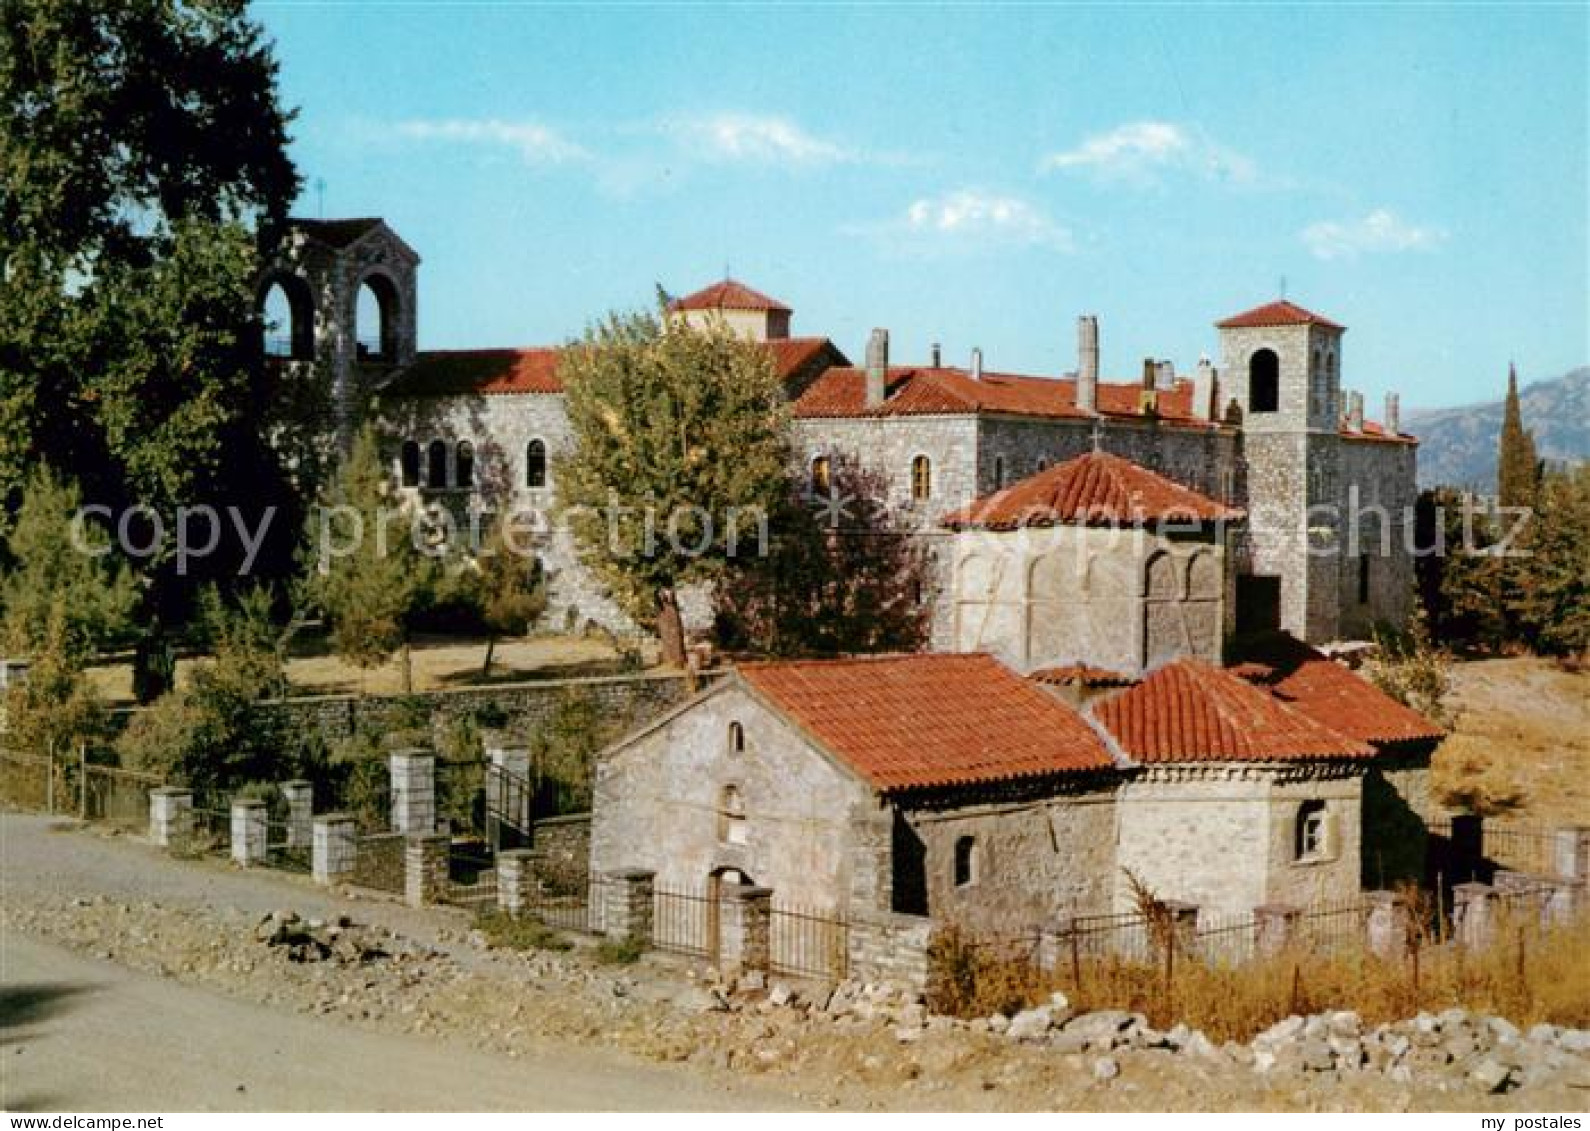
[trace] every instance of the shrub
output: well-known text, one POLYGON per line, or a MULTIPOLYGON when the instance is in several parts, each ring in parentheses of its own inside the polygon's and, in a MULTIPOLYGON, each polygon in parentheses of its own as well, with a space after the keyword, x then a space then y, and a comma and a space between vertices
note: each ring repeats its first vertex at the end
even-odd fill
POLYGON ((620 940, 604 940, 596 947, 595 956, 599 963, 614 965, 628 965, 636 963, 644 953, 645 947, 641 941, 632 938, 620 940))
POLYGON ((479 914, 474 925, 484 933, 491 946, 517 950, 567 951, 573 947, 571 942, 536 918, 530 917, 514 917, 500 910, 492 910, 479 914))

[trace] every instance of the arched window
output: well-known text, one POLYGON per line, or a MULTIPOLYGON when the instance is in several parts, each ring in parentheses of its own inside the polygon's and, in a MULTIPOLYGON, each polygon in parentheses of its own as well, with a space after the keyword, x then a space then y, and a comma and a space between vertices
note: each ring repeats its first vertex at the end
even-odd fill
POLYGON ((924 455, 919 455, 914 458, 911 465, 911 497, 913 501, 921 502, 930 499, 932 494, 932 476, 930 459, 924 455))
POLYGON ((829 456, 818 456, 812 460, 810 467, 810 490, 814 494, 830 492, 832 480, 831 463, 829 456))
POLYGON ((455 452, 455 464, 456 486, 465 489, 472 489, 474 485, 474 457, 473 446, 468 440, 458 442, 455 452))
POLYGON ((1329 852, 1326 804, 1323 800, 1310 800, 1302 803, 1298 808, 1295 827, 1294 858, 1298 860, 1308 860, 1324 857, 1329 852))
POLYGON ((421 470, 421 450, 418 442, 411 439, 402 444, 400 452, 400 473, 402 486, 411 488, 420 486, 421 470))
POLYGON ((953 863, 953 882, 956 887, 964 887, 975 883, 978 878, 980 860, 975 837, 971 836, 962 836, 955 841, 953 863))
POLYGON ((526 462, 525 483, 527 488, 536 489, 545 488, 547 484, 547 451, 545 443, 539 439, 532 439, 528 444, 526 450, 526 462))
POLYGON ((448 463, 447 446, 443 440, 435 439, 427 447, 426 486, 435 489, 448 487, 448 463))
POLYGON ((747 828, 743 801, 737 787, 733 785, 725 785, 720 794, 718 812, 718 839, 725 844, 743 845, 747 843, 747 828))
POLYGON ((742 724, 736 720, 729 724, 728 733, 728 750, 731 755, 740 755, 744 754, 746 746, 745 732, 742 724))
POLYGON ((372 273, 362 281, 357 295, 355 314, 355 337, 357 357, 361 360, 385 362, 396 360, 396 342, 399 300, 396 287, 388 276, 382 273, 372 273))
POLYGON ((307 286, 301 278, 283 275, 276 278, 269 284, 261 299, 261 314, 264 336, 264 353, 268 358, 305 360, 313 358, 313 301, 307 286))
POLYGON ((1279 406, 1279 358, 1274 351, 1266 348, 1258 350, 1251 356, 1249 364, 1249 412, 1254 413, 1267 413, 1277 411, 1279 406))
POLYGON ((1006 483, 1006 470, 1004 457, 996 454, 993 465, 995 490, 1000 490, 1004 488, 1006 483))

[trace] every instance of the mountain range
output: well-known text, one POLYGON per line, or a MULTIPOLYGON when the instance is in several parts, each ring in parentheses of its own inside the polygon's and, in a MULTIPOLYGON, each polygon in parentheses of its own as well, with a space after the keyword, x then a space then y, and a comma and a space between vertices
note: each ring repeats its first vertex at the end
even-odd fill
MULTIPOLYGON (((1495 486, 1498 441, 1504 401, 1497 401, 1449 408, 1408 410, 1402 414, 1402 429, 1419 437, 1418 476, 1421 486, 1449 485, 1491 492, 1495 486)), ((1590 460, 1590 366, 1582 366, 1554 379, 1533 382, 1519 389, 1524 426, 1533 432, 1538 455, 1551 463, 1590 460)))

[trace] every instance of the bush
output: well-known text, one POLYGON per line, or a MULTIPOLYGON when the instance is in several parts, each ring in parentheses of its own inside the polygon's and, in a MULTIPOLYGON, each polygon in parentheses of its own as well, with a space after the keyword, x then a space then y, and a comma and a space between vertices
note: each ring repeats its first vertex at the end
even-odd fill
POLYGON ((599 963, 614 965, 630 965, 636 963, 644 953, 645 947, 641 941, 632 938, 621 940, 604 940, 596 947, 595 956, 599 963))
POLYGON ((517 950, 567 951, 573 948, 571 942, 536 918, 530 917, 513 917, 499 909, 480 913, 474 925, 483 932, 491 946, 517 950))

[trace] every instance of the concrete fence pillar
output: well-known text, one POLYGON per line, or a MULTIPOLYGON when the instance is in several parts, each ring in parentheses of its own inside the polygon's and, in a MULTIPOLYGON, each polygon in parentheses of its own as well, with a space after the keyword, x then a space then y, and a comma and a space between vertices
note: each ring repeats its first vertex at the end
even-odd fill
POLYGON ((357 825, 354 817, 347 814, 327 814, 312 818, 311 847, 312 879, 318 884, 331 885, 342 881, 355 872, 357 859, 357 825))
POLYGON ((231 859, 244 867, 263 863, 268 855, 268 804, 262 799, 239 799, 232 801, 230 810, 231 859))
POLYGON ((408 904, 416 907, 432 905, 441 902, 446 895, 449 878, 450 836, 433 834, 408 836, 405 847, 405 897, 408 904))
POLYGON ((893 903, 892 820, 891 813, 868 800, 851 805, 848 817, 851 841, 848 903, 854 913, 863 915, 875 912, 890 912, 893 903))
POLYGON ((1037 942, 1035 950, 1035 962, 1042 971, 1053 971, 1064 968, 1070 959, 1074 923, 1071 917, 1062 917, 1039 925, 1037 929, 1037 942))
POLYGON ((768 972, 770 965, 770 903, 773 889, 749 885, 734 885, 724 887, 721 902, 721 963, 726 973, 768 972))
POLYGON ((288 809, 285 844, 288 849, 309 848, 312 843, 313 787, 311 782, 299 779, 281 783, 280 788, 288 809))
POLYGON ((1384 959, 1398 959, 1407 954, 1411 944, 1413 926, 1411 913, 1405 899, 1395 892, 1380 890, 1365 893, 1364 899, 1369 909, 1364 923, 1366 944, 1370 951, 1384 959))
POLYGON ((603 927, 607 938, 650 945, 653 938, 655 872, 645 869, 633 868, 619 870, 607 875, 603 887, 604 912, 603 927))
POLYGON ((149 832, 150 840, 158 846, 170 849, 181 845, 191 836, 193 828, 193 793, 188 790, 172 787, 160 787, 150 791, 150 823, 149 832))
POLYGON ((1564 923, 1574 918, 1582 911, 1590 909, 1590 886, 1585 881, 1555 879, 1547 881, 1548 888, 1543 907, 1543 920, 1548 923, 1564 923))
POLYGON ((391 825, 393 831, 410 836, 430 836, 436 832, 435 774, 435 757, 425 750, 407 750, 389 754, 391 825))
POLYGON ((1590 884, 1590 826, 1559 827, 1554 833, 1554 872, 1557 877, 1590 884))
POLYGON ((538 905, 541 886, 535 853, 525 848, 500 851, 496 856, 498 909, 511 916, 518 917, 533 912, 538 905))
POLYGON ((1301 911, 1297 906, 1284 904, 1267 904, 1254 909, 1255 931, 1255 946, 1258 954, 1271 955, 1286 949, 1296 940, 1301 911))
POLYGON ((1475 949, 1484 947, 1491 941, 1496 927, 1497 892, 1491 885, 1475 882, 1456 885, 1453 890, 1454 906, 1454 936, 1461 945, 1475 949))

